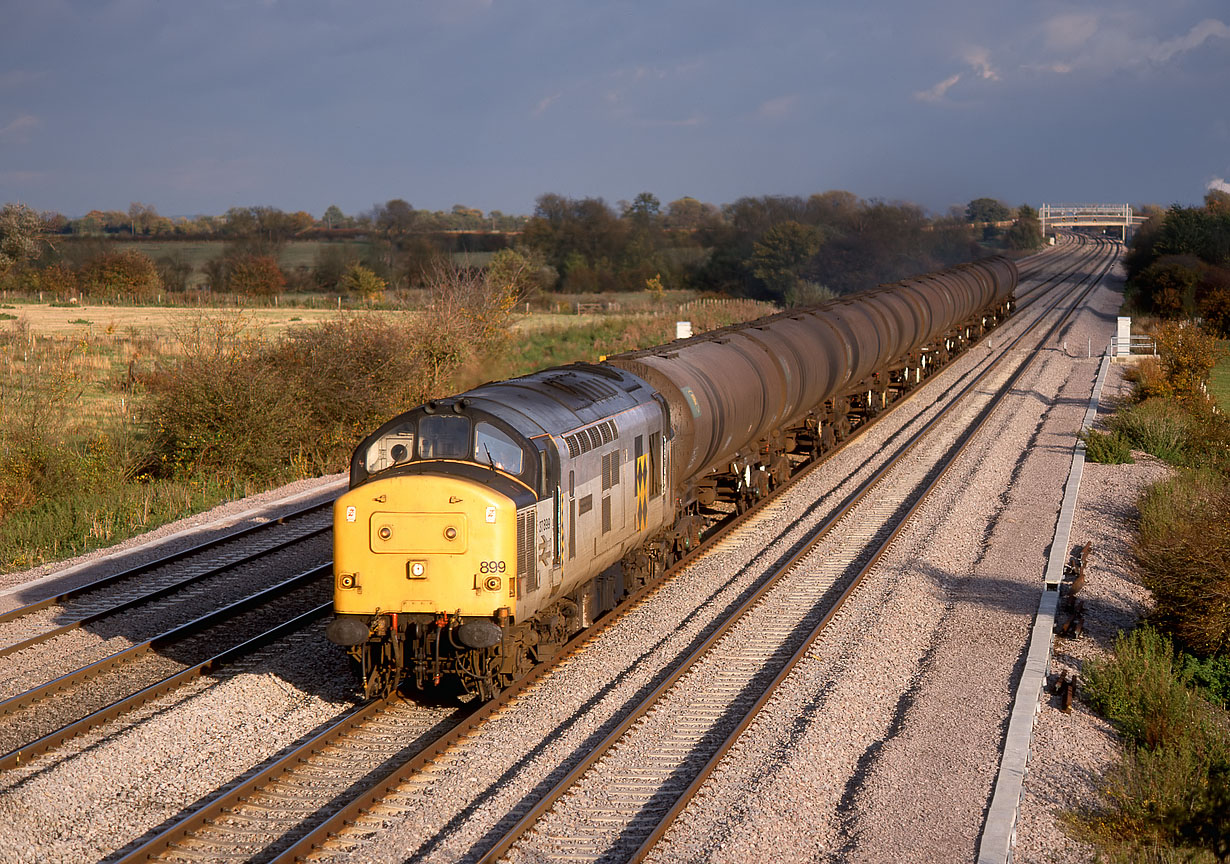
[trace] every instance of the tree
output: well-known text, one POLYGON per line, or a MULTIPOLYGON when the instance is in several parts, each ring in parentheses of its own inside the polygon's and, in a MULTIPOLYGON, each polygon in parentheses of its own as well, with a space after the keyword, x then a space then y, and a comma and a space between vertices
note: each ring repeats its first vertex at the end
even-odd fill
POLYGON ((985 197, 976 199, 970 201, 966 209, 966 213, 969 221, 977 223, 1000 222, 1010 220, 1012 215, 1008 207, 995 199, 985 197))
POLYGON ((660 201, 655 196, 648 192, 642 192, 636 196, 632 203, 626 206, 623 211, 623 217, 632 221, 642 227, 647 227, 655 223, 660 214, 660 201))
POLYGON ((42 269, 38 275, 38 282, 40 289, 48 292, 59 299, 66 299, 76 296, 78 289, 78 276, 74 270, 62 263, 56 263, 42 269))
POLYGON ((322 221, 327 229, 331 229, 344 227, 349 220, 337 205, 330 205, 323 214, 322 221))
POLYGON ((229 259, 229 288, 236 293, 263 296, 271 296, 281 291, 286 286, 286 277, 274 257, 262 255, 243 255, 229 259))
POLYGON ((415 225, 417 213, 409 203, 402 199, 391 199, 382 207, 377 207, 374 221, 377 227, 387 235, 394 236, 409 233, 415 225))
POLYGON ((93 258, 80 272, 79 283, 83 295, 128 295, 140 300, 153 299, 162 288, 162 283, 154 263, 148 256, 134 250, 120 252, 107 252, 93 258))
POLYGON ((1133 285, 1139 295, 1155 313, 1165 317, 1185 317, 1193 314, 1195 307, 1195 288, 1202 278, 1205 265, 1192 255, 1167 255, 1159 258, 1135 278, 1133 285))
POLYGON ((344 289, 368 302, 378 302, 388 284, 371 270, 356 262, 351 265, 342 276, 341 284, 344 289))
POLYGON ((541 267, 536 266, 527 256, 509 247, 495 252, 486 268, 487 281, 498 292, 515 296, 517 302, 524 302, 540 290, 542 283, 541 267))
POLYGON ((750 266, 754 275, 763 282, 772 297, 777 300, 783 300, 795 290, 802 268, 809 263, 821 246, 821 238, 815 229, 793 221, 787 221, 774 226, 767 231, 759 242, 755 244, 750 266))
POLYGON ((1213 214, 1230 214, 1230 192, 1220 189, 1209 189, 1206 194, 1204 200, 1206 209, 1213 214))
POLYGON ((1018 210, 1017 218, 1013 225, 1005 232, 1004 237, 1005 244, 1010 248, 1021 250, 1035 249, 1042 245, 1043 239, 1037 211, 1023 203, 1018 210))
POLYGON ((721 221, 720 211, 712 205, 704 203, 692 197, 684 197, 668 204, 664 220, 665 227, 689 230, 695 230, 712 226, 721 221))
POLYGON ((0 211, 0 276, 4 275, 10 270, 38 256, 46 245, 42 235, 43 227, 42 220, 34 210, 21 203, 7 203, 0 211))
POLYGON ((1230 338, 1230 268, 1216 267, 1209 267, 1195 289, 1197 310, 1203 318, 1206 327, 1223 338, 1230 338))
POLYGON ((524 296, 515 280, 497 279, 490 273, 442 262, 424 276, 428 302, 423 314, 414 319, 412 344, 423 373, 421 381, 426 398, 440 395, 450 389, 452 374, 469 359, 496 354, 504 349, 508 336, 508 324, 512 311, 524 296))

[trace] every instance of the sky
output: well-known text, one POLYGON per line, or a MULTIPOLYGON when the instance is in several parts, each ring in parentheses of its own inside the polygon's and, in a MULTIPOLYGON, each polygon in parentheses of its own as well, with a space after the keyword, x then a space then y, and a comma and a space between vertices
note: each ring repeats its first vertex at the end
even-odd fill
POLYGON ((0 0, 0 202, 17 201, 72 217, 141 201, 170 216, 221 213, 234 206, 269 206, 319 215, 332 203, 351 215, 398 197, 420 209, 447 210, 456 204, 527 215, 540 194, 603 198, 613 205, 648 190, 665 203, 687 195, 719 205, 747 195, 803 195, 841 188, 869 200, 912 201, 937 214, 984 195, 1009 203, 1199 203, 1208 187, 1230 188, 1230 4, 1222 0, 1103 0, 1075 2, 735 0, 446 0, 0 0))

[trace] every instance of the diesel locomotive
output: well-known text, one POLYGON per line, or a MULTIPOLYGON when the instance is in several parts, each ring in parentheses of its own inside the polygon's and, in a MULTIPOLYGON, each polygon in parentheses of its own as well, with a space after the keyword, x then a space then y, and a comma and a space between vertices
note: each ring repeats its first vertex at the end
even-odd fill
POLYGON ((626 593, 654 578, 695 547, 714 520, 753 505, 804 463, 818 458, 1010 314, 1018 271, 1009 259, 993 257, 831 301, 591 363, 552 368, 427 403, 388 421, 357 445, 350 464, 350 489, 334 503, 334 617, 326 632, 355 659, 368 697, 389 692, 405 679, 424 689, 452 677, 486 700, 560 647, 626 593))

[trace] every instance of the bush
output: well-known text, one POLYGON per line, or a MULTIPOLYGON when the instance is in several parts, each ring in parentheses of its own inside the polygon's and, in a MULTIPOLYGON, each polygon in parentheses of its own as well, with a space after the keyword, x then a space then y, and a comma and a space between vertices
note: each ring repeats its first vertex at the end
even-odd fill
POLYGON ((1186 455, 1188 435, 1192 425, 1190 417, 1167 400, 1153 397, 1138 404, 1122 408, 1109 420, 1112 433, 1118 435, 1132 447, 1143 451, 1173 464, 1183 464, 1186 455))
POLYGON ((304 455, 313 470, 337 470, 345 466, 354 443, 382 421, 425 400, 412 329, 394 319, 366 316, 333 320, 318 326, 294 328, 267 352, 266 359, 296 400, 298 411, 296 449, 304 455))
POLYGON ((119 252, 104 252, 89 262, 82 270, 79 277, 79 286, 83 295, 101 296, 114 295, 127 295, 139 300, 152 300, 162 288, 162 283, 154 262, 147 256, 134 250, 119 252))
POLYGON ((281 478, 293 449, 295 431, 302 421, 292 393, 275 369, 261 357, 261 343, 245 332, 247 325, 241 318, 209 320, 199 318, 179 335, 184 355, 179 361, 166 365, 148 377, 149 400, 144 409, 149 427, 147 471, 154 476, 182 478, 204 473, 251 478, 281 478))
POLYGON ((1153 592, 1157 603, 1155 619, 1173 633, 1180 643, 1202 657, 1230 651, 1230 482, 1224 474, 1208 471, 1189 471, 1156 484, 1145 493, 1140 504, 1141 517, 1137 551, 1145 586, 1153 592))
POLYGON ((1086 697, 1125 736, 1128 750, 1124 760, 1109 772, 1103 786, 1104 806, 1076 822, 1078 829, 1113 853, 1113 859, 1130 861, 1211 860, 1210 855, 1224 857, 1230 850, 1230 734, 1224 719, 1190 685, 1190 674, 1168 638, 1149 626, 1117 638, 1113 657, 1104 663, 1092 662, 1086 666, 1086 697))
POLYGON ((1152 627, 1146 626, 1128 633, 1121 633, 1115 642, 1113 659, 1103 662, 1091 662, 1085 669, 1085 694, 1091 705, 1111 722, 1132 747, 1152 749, 1168 746, 1187 734, 1189 727, 1200 721, 1198 698, 1188 688, 1171 640, 1152 627))
POLYGON ((1200 327, 1187 322, 1161 324, 1155 332, 1160 362, 1167 389, 1167 394, 1184 404, 1197 405, 1208 402, 1206 389, 1211 370, 1223 354, 1214 336, 1200 327))
POLYGON ((1093 462, 1107 464, 1120 464, 1133 463, 1130 444, 1124 436, 1117 432, 1102 433, 1096 430, 1089 430, 1079 435, 1086 447, 1086 459, 1093 462))

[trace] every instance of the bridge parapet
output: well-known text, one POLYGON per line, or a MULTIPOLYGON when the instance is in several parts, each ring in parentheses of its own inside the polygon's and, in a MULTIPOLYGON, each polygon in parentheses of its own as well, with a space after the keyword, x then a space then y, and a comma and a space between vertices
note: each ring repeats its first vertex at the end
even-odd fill
POLYGON ((1039 212, 1043 235, 1049 227, 1117 227, 1122 229, 1122 238, 1125 242, 1128 230, 1144 221, 1144 217, 1134 217, 1130 204, 1051 204, 1043 203, 1039 212))

